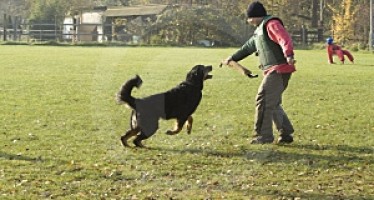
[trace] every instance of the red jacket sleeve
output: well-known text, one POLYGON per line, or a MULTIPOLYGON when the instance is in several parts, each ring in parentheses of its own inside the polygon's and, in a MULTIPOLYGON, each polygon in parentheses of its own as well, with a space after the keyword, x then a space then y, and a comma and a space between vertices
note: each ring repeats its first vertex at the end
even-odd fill
POLYGON ((294 49, 291 37, 290 36, 284 27, 279 20, 273 19, 268 22, 266 26, 268 34, 271 40, 280 45, 283 51, 285 57, 294 55, 293 49, 294 49))

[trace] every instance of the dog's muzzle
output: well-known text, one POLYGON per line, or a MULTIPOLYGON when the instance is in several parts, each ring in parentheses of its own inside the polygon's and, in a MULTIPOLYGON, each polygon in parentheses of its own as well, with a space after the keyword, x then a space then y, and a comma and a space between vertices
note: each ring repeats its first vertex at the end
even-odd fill
POLYGON ((212 79, 213 75, 208 74, 213 70, 211 69, 213 69, 211 65, 207 66, 205 66, 204 71, 204 80, 211 79, 212 79))

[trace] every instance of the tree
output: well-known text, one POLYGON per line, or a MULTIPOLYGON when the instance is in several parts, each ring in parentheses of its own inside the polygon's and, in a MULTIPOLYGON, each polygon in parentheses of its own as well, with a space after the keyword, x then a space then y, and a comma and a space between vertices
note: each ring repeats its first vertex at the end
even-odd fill
POLYGON ((251 27, 245 24, 245 21, 241 18, 233 16, 223 10, 214 8, 209 6, 190 9, 184 6, 179 7, 179 8, 167 11, 160 16, 156 22, 148 30, 148 35, 158 35, 161 42, 167 43, 188 45, 193 44, 197 41, 206 39, 208 40, 215 41, 224 45, 239 45, 246 41, 253 30, 250 31, 251 27))
POLYGON ((333 22, 331 29, 333 34, 334 40, 340 43, 345 43, 354 38, 354 29, 356 21, 354 16, 357 11, 357 10, 353 5, 353 0, 343 0, 338 8, 338 9, 330 5, 329 6, 329 7, 333 13, 333 14, 332 18, 333 22))
POLYGON ((355 41, 360 43, 363 46, 367 46, 369 37, 370 27, 368 22, 370 18, 370 9, 370 1, 364 1, 360 4, 356 6, 358 7, 356 9, 360 11, 355 13, 355 17, 354 32, 354 39, 355 41))
POLYGON ((69 10, 73 10, 76 8, 88 7, 92 6, 90 0, 67 0, 63 1, 57 0, 27 0, 30 5, 30 9, 29 20, 34 21, 52 21, 56 20, 61 23, 63 20, 66 14, 69 10))

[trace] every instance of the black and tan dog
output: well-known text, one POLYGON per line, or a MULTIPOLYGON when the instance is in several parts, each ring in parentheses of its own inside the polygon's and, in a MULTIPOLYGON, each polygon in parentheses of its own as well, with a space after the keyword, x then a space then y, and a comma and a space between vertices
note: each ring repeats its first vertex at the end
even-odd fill
POLYGON ((140 87, 142 83, 141 77, 137 76, 127 81, 121 88, 117 95, 117 102, 129 105, 133 110, 131 115, 130 128, 121 138, 122 144, 125 146, 129 146, 127 140, 135 135, 136 137, 133 142, 138 147, 143 147, 142 140, 146 139, 153 135, 158 130, 158 122, 160 118, 168 120, 169 119, 176 119, 177 121, 175 128, 166 132, 166 134, 173 135, 180 132, 187 120, 187 133, 191 133, 193 118, 191 116, 197 108, 201 100, 202 96, 203 82, 213 77, 208 73, 212 71, 212 66, 196 65, 188 73, 185 80, 177 86, 168 91, 143 98, 135 98, 131 96, 131 92, 134 87, 140 87))

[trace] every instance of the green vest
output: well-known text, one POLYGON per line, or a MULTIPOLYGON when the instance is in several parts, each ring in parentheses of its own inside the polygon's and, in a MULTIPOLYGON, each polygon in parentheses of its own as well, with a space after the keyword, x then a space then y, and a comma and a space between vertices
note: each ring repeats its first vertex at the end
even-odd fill
POLYGON ((268 69, 272 66, 287 63, 287 61, 283 53, 281 46, 271 40, 268 35, 266 27, 267 22, 272 19, 278 19, 281 23, 281 20, 275 17, 270 16, 266 16, 256 29, 253 36, 235 53, 230 57, 235 61, 239 61, 252 54, 257 52, 261 64, 260 66, 262 70, 268 69))
POLYGON ((267 32, 266 25, 268 21, 272 19, 276 19, 280 21, 281 23, 283 22, 279 19, 275 17, 270 16, 266 16, 264 19, 257 28, 254 33, 253 37, 261 65, 261 70, 265 70, 275 65, 287 63, 287 61, 283 53, 281 46, 270 39, 268 34, 267 32))

